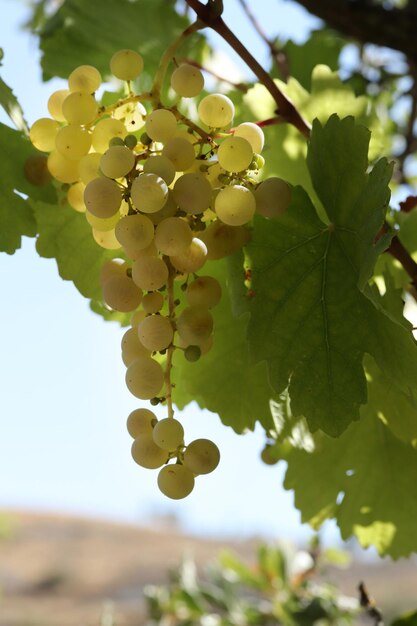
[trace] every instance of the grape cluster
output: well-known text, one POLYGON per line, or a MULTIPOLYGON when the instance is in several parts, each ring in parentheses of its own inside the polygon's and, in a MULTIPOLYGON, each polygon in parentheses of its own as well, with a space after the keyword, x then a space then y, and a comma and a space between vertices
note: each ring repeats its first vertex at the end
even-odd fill
POLYGON ((173 415, 171 369, 174 350, 180 350, 188 361, 198 361, 211 349, 213 341, 213 309, 221 299, 221 287, 216 279, 201 272, 207 260, 220 259, 238 250, 250 239, 249 225, 256 211, 265 217, 274 217, 287 207, 291 189, 280 178, 271 178, 259 183, 259 172, 264 162, 261 153, 264 142, 262 128, 248 121, 232 128, 234 105, 226 95, 213 94, 203 97, 198 104, 198 123, 190 120, 178 109, 181 99, 199 97, 205 84, 201 70, 189 64, 179 65, 172 73, 170 83, 175 105, 162 106, 157 88, 148 93, 133 94, 131 82, 143 71, 143 58, 134 50, 119 50, 111 58, 110 69, 114 77, 126 82, 127 96, 106 107, 100 106, 94 95, 102 82, 98 69, 88 65, 77 67, 68 77, 68 88, 54 92, 47 103, 51 117, 37 120, 29 132, 35 148, 48 153, 47 166, 51 175, 66 191, 69 205, 86 216, 96 242, 105 249, 120 250, 120 258, 105 262, 101 272, 103 300, 110 309, 132 313, 131 326, 122 338, 122 356, 126 369, 126 385, 134 397, 167 407, 167 417, 158 421, 154 411, 141 407, 129 415, 127 428, 133 438, 132 457, 139 465, 151 469, 160 468, 157 485, 166 496, 176 499, 186 497, 193 489, 195 476, 211 472, 217 466, 220 456, 217 446, 208 439, 198 439, 185 446, 183 426, 173 415))

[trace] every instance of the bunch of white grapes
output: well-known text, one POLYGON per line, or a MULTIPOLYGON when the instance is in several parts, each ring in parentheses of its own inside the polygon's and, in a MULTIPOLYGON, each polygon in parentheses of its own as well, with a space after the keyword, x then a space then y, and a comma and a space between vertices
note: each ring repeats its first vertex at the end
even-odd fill
POLYGON ((193 489, 195 476, 211 472, 217 466, 220 456, 217 446, 209 440, 198 439, 185 446, 182 424, 173 417, 171 373, 173 350, 181 350, 188 361, 198 361, 211 349, 213 342, 213 317, 211 311, 222 298, 219 281, 202 271, 207 260, 220 259, 239 250, 250 238, 250 224, 255 212, 269 218, 279 215, 289 203, 291 190, 282 179, 271 178, 259 183, 259 170, 264 162, 261 153, 264 143, 263 130, 250 121, 233 127, 234 105, 226 95, 218 94, 206 95, 198 103, 198 121, 190 121, 178 108, 182 99, 199 97, 205 81, 200 70, 189 64, 178 65, 171 75, 171 88, 176 104, 164 107, 155 93, 133 94, 132 83, 143 71, 143 58, 134 50, 119 50, 111 58, 110 69, 114 77, 126 82, 127 96, 107 107, 101 107, 94 96, 102 82, 99 71, 88 64, 75 68, 68 78, 68 88, 53 92, 48 101, 49 118, 37 119, 30 131, 31 142, 41 151, 48 153, 47 166, 52 177, 66 190, 69 205, 86 216, 96 242, 105 249, 120 250, 120 258, 108 262, 102 267, 101 278, 104 303, 113 310, 132 313, 131 324, 122 341, 122 358, 127 368, 126 385, 136 398, 167 406, 167 417, 159 421, 150 409, 140 408, 130 414, 127 428, 133 439, 132 456, 139 465, 153 469, 160 468, 157 485, 166 496, 176 499, 186 497, 193 489))

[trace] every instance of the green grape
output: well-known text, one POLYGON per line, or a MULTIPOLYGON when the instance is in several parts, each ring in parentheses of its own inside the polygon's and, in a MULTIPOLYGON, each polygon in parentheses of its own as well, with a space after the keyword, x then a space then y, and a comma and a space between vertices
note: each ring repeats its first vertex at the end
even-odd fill
POLYGON ((256 202, 254 194, 248 189, 240 185, 235 185, 226 187, 219 192, 215 200, 215 210, 217 215, 222 222, 230 226, 242 226, 251 220, 256 210, 256 202))
POLYGON ((52 152, 55 148, 55 141, 57 133, 60 127, 58 123, 55 119, 45 118, 40 118, 34 122, 30 129, 29 136, 31 143, 39 150, 45 152, 52 152))
POLYGON ((135 439, 145 434, 152 434, 153 429, 158 421, 156 415, 151 411, 145 408, 139 408, 130 413, 127 420, 127 428, 128 432, 133 439, 135 439))
POLYGON ((84 198, 83 200, 85 186, 81 181, 70 186, 67 192, 67 199, 69 204, 72 208, 78 212, 85 212, 86 208, 84 202, 84 198))
POLYGON ((196 439, 188 445, 184 453, 184 465, 191 470, 192 473, 198 475, 211 473, 218 466, 220 459, 220 453, 218 448, 211 440, 205 439, 196 439))
POLYGON ((154 174, 141 174, 133 181, 131 189, 131 198, 134 205, 137 209, 145 213, 154 213, 162 209, 167 199, 168 193, 168 187, 162 178, 154 174))
POLYGON ((285 181, 277 177, 271 177, 262 182, 256 189, 254 194, 256 202, 256 211, 261 215, 268 218, 276 218, 283 214, 288 207, 291 201, 291 188, 285 181))
POLYGON ((101 218, 108 218, 116 214, 119 210, 122 198, 120 189, 116 182, 110 179, 103 177, 99 177, 89 182, 85 188, 84 197, 84 201, 87 208, 94 216, 101 218))
POLYGON ((98 89, 101 84, 102 80, 100 73, 94 66, 88 65, 81 65, 74 69, 68 77, 68 84, 71 92, 82 92, 90 94, 94 93, 98 89))
POLYGON ((157 248, 161 253, 169 256, 179 254, 189 247, 193 238, 191 229, 186 221, 181 218, 175 217, 168 217, 160 222, 157 226, 155 232, 155 244, 157 248))
POLYGON ((70 91, 66 89, 62 89, 56 91, 52 93, 48 100, 47 105, 48 110, 52 118, 59 122, 65 122, 66 120, 63 114, 62 110, 62 106, 63 102, 70 93, 70 91))
POLYGON ((96 178, 100 177, 100 167, 101 153, 91 152, 81 157, 79 165, 79 176, 81 181, 86 185, 91 181, 96 178))
POLYGON ((71 124, 86 125, 91 123, 96 119, 98 112, 98 106, 94 96, 84 92, 78 91, 69 94, 62 104, 62 113, 66 121, 71 124))
POLYGON ((119 258, 114 258, 105 262, 102 266, 100 272, 100 282, 102 286, 108 279, 117 276, 126 275, 127 263, 123 260, 119 258))
POLYGON ((85 213, 87 221, 90 225, 93 228, 97 231, 107 231, 114 230, 120 219, 119 211, 109 218, 101 218, 97 217, 88 211, 85 213))
POLYGON ((120 137, 116 137, 118 136, 111 138, 109 142, 109 147, 120 146, 126 147, 124 140, 120 137))
POLYGON ((163 467, 158 474, 158 487, 163 494, 172 499, 181 499, 189 495, 192 491, 194 487, 194 477, 192 472, 188 468, 183 465, 175 464, 170 464, 163 467))
POLYGON ((121 80, 128 81, 133 80, 139 76, 142 73, 144 65, 143 59, 141 55, 135 51, 130 49, 123 49, 114 53, 110 61, 110 70, 113 75, 121 80))
POLYGON ((194 236, 189 247, 179 254, 171 256, 170 259, 173 266, 180 272, 184 274, 194 273, 200 270, 203 266, 207 258, 207 248, 204 242, 194 236))
POLYGON ((143 345, 150 351, 162 351, 169 347, 173 339, 173 328, 169 319, 160 315, 148 315, 138 326, 138 336, 143 345))
POLYGON ((247 169, 250 165, 253 158, 253 151, 250 143, 244 137, 233 136, 225 139, 219 147, 217 152, 217 156, 220 166, 228 172, 239 172, 247 169))
POLYGON ((216 260, 230 255, 236 252, 244 246, 250 239, 250 234, 249 230, 242 226, 234 227, 222 223, 218 221, 209 225, 205 231, 199 233, 199 237, 205 244, 207 248, 207 260, 216 260))
POLYGON ((124 145, 117 145, 109 148, 102 156, 100 162, 100 168, 103 174, 109 178, 116 179, 126 176, 135 166, 135 157, 132 151, 124 145))
POLYGON ((87 130, 79 126, 70 124, 70 125, 62 127, 57 133, 55 141, 57 150, 65 157, 71 160, 79 160, 88 153, 91 145, 91 135, 87 130))
POLYGON ((116 227, 116 236, 123 247, 126 253, 130 258, 135 260, 138 256, 138 252, 148 247, 152 242, 154 238, 154 226, 150 219, 144 215, 138 214, 133 215, 128 215, 120 219, 116 227))
POLYGON ((137 358, 146 356, 149 357, 150 355, 150 351, 146 349, 139 339, 136 326, 135 328, 132 327, 124 333, 121 344, 122 352, 122 360, 126 367, 129 367, 137 358))
POLYGON ((109 143, 112 138, 117 137, 124 139, 127 133, 125 126, 120 119, 107 118, 99 120, 92 131, 92 145, 95 151, 103 154, 109 146, 109 143))
POLYGON ((163 179, 167 185, 171 184, 175 177, 176 172, 173 164, 168 158, 161 155, 155 155, 157 156, 152 156, 145 161, 143 168, 143 173, 151 173, 155 174, 163 179))
POLYGON ((164 302, 164 297, 162 293, 158 291, 153 291, 144 295, 142 301, 142 308, 146 314, 153 314, 159 312, 163 308, 164 302))
POLYGON ((142 289, 146 291, 153 291, 161 288, 166 285, 168 278, 168 268, 162 259, 152 256, 148 256, 146 257, 141 257, 134 262, 132 268, 132 277, 135 283, 142 289))
POLYGON ((187 361, 191 362, 195 362, 199 360, 202 354, 202 350, 201 350, 200 346, 192 345, 188 345, 184 350, 184 355, 187 361))
POLYGON ((141 466, 147 469, 157 469, 166 463, 168 459, 168 453, 157 446, 154 442, 151 433, 144 433, 133 441, 131 449, 131 453, 134 461, 141 466))
POLYGON ((135 396, 144 400, 149 400, 157 396, 163 387, 164 381, 164 371, 161 365, 150 357, 145 356, 137 358, 127 369, 126 376, 126 384, 130 392, 135 396))
POLYGON ((266 444, 261 452, 260 457, 264 464, 269 465, 275 465, 278 463, 278 459, 274 457, 271 453, 272 444, 266 444))
POLYGON ((211 335, 213 328, 213 319, 209 311, 203 307, 199 306, 189 306, 182 311, 177 320, 177 330, 180 337, 188 344, 195 345, 199 345, 205 341, 211 335))
POLYGON ((48 155, 47 164, 48 170, 55 179, 63 183, 73 183, 79 180, 79 161, 71 160, 62 155, 58 150, 54 150, 48 155))
POLYGON ((145 127, 147 135, 154 141, 165 143, 170 139, 175 136, 177 128, 177 121, 175 115, 170 111, 166 109, 156 109, 146 117, 145 127))
POLYGON ((135 148, 138 142, 138 141, 135 135, 127 135, 124 141, 125 144, 128 148, 133 149, 135 148))
POLYGON ((108 278, 102 285, 103 300, 112 309, 122 312, 130 312, 136 309, 140 304, 142 296, 142 292, 129 276, 125 274, 120 274, 108 278))
POLYGON ((199 69, 189 64, 182 64, 173 71, 171 78, 171 86, 173 89, 179 96, 189 98, 198 96, 204 87, 204 79, 203 75, 199 69))
POLYGON ((23 169, 25 178, 32 184, 36 186, 43 186, 48 184, 52 178, 47 166, 47 157, 44 155, 32 154, 25 160, 23 169))
POLYGON ((163 207, 158 211, 154 213, 148 215, 152 222, 157 225, 166 218, 175 216, 177 214, 178 208, 173 197, 172 189, 168 189, 168 193, 166 201, 163 207))
POLYGON ((198 114, 202 122, 207 126, 213 128, 223 128, 229 125, 233 119, 235 111, 233 103, 227 96, 220 94, 212 94, 203 98, 198 105, 198 114))
POLYGON ((169 417, 159 421, 154 428, 152 433, 154 441, 160 448, 169 451, 173 451, 183 444, 184 436, 184 430, 182 424, 177 420, 171 417, 169 417))
POLYGON ((188 214, 199 214, 203 212, 209 207, 212 195, 212 189, 211 185, 205 176, 199 172, 194 173, 188 173, 184 174, 176 180, 173 190, 174 199, 179 207, 188 214))
POLYGON ((117 250, 121 248, 121 246, 117 239, 115 235, 114 229, 105 231, 92 228, 92 234, 94 239, 98 245, 107 250, 117 250))
POLYGON ((193 165, 195 158, 195 151, 193 146, 190 142, 180 137, 174 137, 166 143, 162 151, 162 155, 168 158, 174 165, 176 171, 184 171, 188 169, 193 165))
POLYGON ((210 276, 200 276, 190 283, 188 285, 186 291, 186 297, 187 301, 190 306, 201 306, 205 308, 210 309, 217 305, 220 301, 222 292, 220 284, 216 279, 210 276))
POLYGON ((262 130, 258 125, 251 122, 240 123, 235 129, 234 132, 234 136, 242 137, 247 140, 250 144, 252 148, 253 152, 259 155, 262 151, 264 144, 264 134, 262 130))

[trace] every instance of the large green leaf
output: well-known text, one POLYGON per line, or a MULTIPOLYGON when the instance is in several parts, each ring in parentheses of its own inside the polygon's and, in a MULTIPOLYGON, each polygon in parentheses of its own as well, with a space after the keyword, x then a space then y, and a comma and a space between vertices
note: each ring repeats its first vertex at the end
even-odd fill
MULTIPOLYGON (((135 49, 143 55, 145 62, 145 71, 153 77, 159 62, 160 58, 169 44, 186 28, 188 21, 175 11, 175 3, 167 0, 104 0, 97 1, 73 0, 65 0, 60 8, 47 21, 41 33, 42 66, 45 80, 55 76, 67 77, 76 66, 84 64, 91 64, 97 67, 105 76, 109 76, 109 61, 112 54, 117 50, 126 48, 135 49)), ((204 39, 199 35, 193 35, 191 43, 185 44, 180 53, 186 56, 191 50, 194 58, 200 58, 204 45, 204 39)))
POLYGON ((284 215, 274 220, 257 219, 252 239, 246 250, 252 271, 254 296, 251 301, 251 316, 248 335, 254 361, 267 360, 272 384, 278 394, 288 386, 294 415, 304 415, 313 431, 319 428, 333 436, 339 436, 352 421, 359 419, 359 407, 367 401, 366 379, 362 363, 365 351, 374 356, 380 369, 402 389, 406 386, 414 387, 417 379, 417 348, 410 332, 367 298, 358 287, 364 264, 368 272, 373 239, 381 224, 389 195, 388 189, 391 167, 381 160, 370 173, 366 174, 369 133, 350 118, 340 120, 334 115, 323 128, 318 121, 314 126, 308 160, 316 190, 331 222, 327 224, 320 220, 307 194, 300 188, 294 188, 292 203, 284 215))
POLYGON ((0 251, 12 254, 21 246, 21 237, 25 235, 30 237, 34 237, 36 233, 36 223, 30 206, 27 201, 17 194, 7 188, 0 186, 0 251))
MULTIPOLYGON (((26 132, 28 131, 28 127, 24 117, 23 111, 15 95, 10 87, 0 77, 0 105, 6 112, 18 130, 26 132)), ((0 49, 0 66, 3 58, 3 50, 0 49)))
POLYGON ((344 540, 355 534, 363 546, 375 545, 380 554, 388 554, 395 558, 406 556, 417 549, 417 528, 415 521, 417 514, 417 493, 415 487, 417 472, 417 450, 397 439, 389 429, 376 416, 366 415, 358 423, 352 424, 340 438, 334 439, 324 435, 316 437, 316 447, 313 453, 293 449, 285 454, 288 466, 284 486, 295 491, 295 505, 301 510, 302 520, 318 528, 325 519, 335 517, 344 540))

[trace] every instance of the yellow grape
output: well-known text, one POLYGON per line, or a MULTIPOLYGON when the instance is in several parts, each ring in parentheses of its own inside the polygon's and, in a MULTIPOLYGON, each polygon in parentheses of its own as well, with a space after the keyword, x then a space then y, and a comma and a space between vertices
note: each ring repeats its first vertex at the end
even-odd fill
POLYGON ((68 83, 70 91, 73 92, 79 91, 91 94, 97 90, 101 84, 102 80, 100 72, 94 66, 88 65, 81 65, 74 69, 68 77, 68 83))
POLYGON ((168 158, 173 164, 177 172, 178 171, 184 171, 190 168, 194 162, 195 156, 194 146, 186 140, 180 137, 174 137, 166 143, 162 151, 162 155, 168 158))
POLYGON ((180 272, 184 274, 194 273, 200 270, 203 266, 207 258, 207 248, 205 244, 201 239, 194 237, 192 240, 190 245, 185 250, 178 254, 170 257, 172 265, 180 272))
POLYGON ((139 339, 136 326, 135 328, 132 327, 124 333, 121 344, 122 352, 122 360, 126 367, 130 366, 137 358, 145 356, 150 356, 151 351, 146 349, 139 339))
POLYGON ((199 306, 189 306, 182 311, 177 320, 177 330, 180 337, 189 345, 199 345, 205 341, 211 335, 213 328, 213 319, 210 313, 206 308, 199 306))
POLYGON ((143 168, 143 173, 151 173, 155 174, 163 179, 167 185, 171 184, 175 177, 175 168, 173 164, 167 157, 160 155, 155 155, 157 156, 152 156, 145 161, 143 168))
POLYGON ((161 351, 167 349, 172 342, 174 333, 172 325, 169 319, 161 315, 148 315, 138 326, 138 337, 142 344, 150 351, 161 351))
POLYGON ((142 56, 136 51, 129 49, 123 49, 114 53, 110 61, 110 70, 113 75, 121 80, 128 81, 133 80, 141 74, 143 70, 144 64, 142 56))
POLYGON ((168 452, 161 449, 154 442, 151 433, 143 433, 132 442, 131 453, 135 462, 141 466, 148 469, 157 469, 166 463, 168 459, 168 452))
POLYGON ((171 256, 174 255, 179 254, 189 247, 193 238, 191 229, 187 222, 181 218, 175 217, 168 217, 160 222, 157 226, 155 232, 155 244, 158 250, 163 254, 171 256))
POLYGON ((173 451, 183 444, 184 436, 184 430, 182 424, 174 418, 170 417, 158 421, 153 430, 152 435, 155 443, 161 448, 168 451, 173 451))
POLYGON ((79 172, 80 180, 86 185, 92 180, 100 176, 100 161, 102 154, 95 152, 90 152, 84 156, 80 159, 79 168, 79 172))
POLYGON ((97 217, 88 211, 86 211, 86 217, 87 221, 90 225, 93 228, 97 231, 107 231, 114 230, 120 219, 119 211, 112 216, 108 218, 101 218, 97 217))
POLYGON ((218 149, 217 156, 220 166, 229 172, 239 172, 247 169, 251 163, 253 158, 253 150, 248 140, 242 137, 236 136, 225 138, 218 149))
POLYGON ((142 305, 143 311, 147 314, 153 314, 159 312, 163 308, 164 302, 164 297, 162 293, 158 291, 153 291, 144 295, 142 301, 142 305))
POLYGON ((222 292, 220 284, 216 279, 210 276, 200 276, 190 283, 188 285, 186 291, 186 297, 187 301, 190 306, 201 306, 208 309, 212 308, 220 302, 222 292))
POLYGON ((255 191, 256 209, 257 212, 265 217, 270 218, 278 217, 284 213, 291 201, 291 188, 285 181, 277 177, 271 177, 262 182, 255 191))
POLYGON ((80 160, 83 156, 87 154, 91 146, 91 135, 87 130, 77 125, 70 124, 70 125, 62 127, 57 133, 55 141, 57 150, 65 157, 71 160, 80 160))
POLYGON ((177 121, 175 115, 170 111, 166 109, 155 109, 147 116, 145 126, 147 135, 154 141, 165 143, 175 135, 177 130, 177 121))
POLYGON ((109 277, 102 285, 103 299, 108 306, 113 309, 122 312, 130 312, 136 309, 140 304, 142 296, 142 292, 129 276, 125 274, 119 274, 109 277))
POLYGON ((175 201, 180 208, 187 213, 196 215, 203 212, 209 207, 212 195, 212 189, 211 185, 205 176, 199 172, 194 173, 187 173, 178 178, 174 186, 173 193, 175 201))
POLYGON ((105 231, 92 228, 92 234, 94 239, 98 245, 107 250, 117 250, 121 248, 121 246, 117 239, 115 235, 114 229, 105 231))
POLYGON ((55 119, 45 118, 40 118, 34 122, 30 129, 29 135, 31 143, 39 150, 45 152, 52 152, 55 148, 55 141, 57 133, 60 127, 58 123, 55 119))
POLYGON ((230 226, 242 226, 251 220, 256 210, 256 202, 254 194, 248 189, 241 185, 232 185, 221 190, 216 197, 215 202, 215 210, 217 215, 222 222, 230 226))
POLYGON ((197 96, 201 92, 204 87, 204 79, 203 75, 199 69, 192 65, 184 63, 174 70, 171 76, 171 86, 173 89, 179 96, 188 98, 197 96))
POLYGON ((216 260, 232 254, 236 252, 246 244, 250 239, 250 231, 242 226, 233 227, 218 221, 209 225, 205 231, 199 233, 199 238, 206 244, 207 250, 207 260, 216 260))
POLYGON ((140 174, 133 182, 131 189, 131 198, 134 205, 137 209, 145 213, 154 213, 162 209, 167 199, 168 193, 168 188, 164 180, 155 174, 140 174))
POLYGON ((193 473, 188 468, 183 465, 175 464, 170 464, 163 467, 158 474, 158 487, 163 494, 172 499, 181 499, 189 495, 193 490, 195 481, 193 473))
POLYGON ((84 201, 87 208, 94 216, 101 218, 109 218, 116 214, 119 210, 122 198, 120 189, 116 182, 110 179, 103 177, 99 177, 89 182, 86 187, 84 194, 84 201))
POLYGON ((91 123, 96 119, 98 112, 98 106, 94 96, 84 92, 78 91, 69 94, 62 104, 62 113, 66 121, 71 124, 86 125, 91 123))
POLYGON ((158 421, 156 415, 151 410, 144 408, 139 408, 130 413, 127 420, 127 428, 128 432, 133 439, 135 439, 144 434, 151 434, 155 425, 158 421))
POLYGON ((190 469, 195 475, 207 474, 213 471, 218 466, 220 459, 220 453, 218 448, 211 440, 205 439, 198 439, 191 442, 187 447, 184 453, 184 465, 190 469))
POLYGON ((54 150, 49 154, 47 162, 48 169, 53 177, 57 180, 64 183, 73 183, 79 180, 79 161, 71 160, 62 155, 58 150, 54 150))
POLYGON ((103 153, 108 149, 110 140, 114 137, 119 137, 123 139, 128 133, 127 129, 121 120, 112 118, 106 118, 98 121, 92 132, 92 146, 96 152, 103 153))
POLYGON ((149 400, 157 396, 163 387, 164 381, 164 371, 161 365, 155 360, 147 356, 137 358, 127 369, 126 376, 126 383, 129 390, 134 396, 144 400, 149 400))
POLYGON ((254 153, 260 154, 263 148, 264 144, 264 134, 262 130, 258 125, 251 122, 245 122, 240 124, 235 128, 234 132, 234 136, 242 137, 247 140, 250 144, 254 153))
POLYGON ((67 199, 69 204, 72 208, 78 212, 85 212, 86 209, 83 197, 84 195, 85 186, 81 181, 70 186, 67 192, 67 199))
POLYGON ((125 146, 117 145, 109 148, 102 156, 100 162, 100 167, 103 174, 108 177, 114 179, 121 178, 127 175, 133 168, 135 164, 135 157, 132 151, 125 146))
POLYGON ((229 125, 233 120, 235 109, 232 101, 227 96, 220 94, 210 94, 202 99, 198 106, 198 114, 201 120, 206 126, 214 128, 223 128, 229 125))
POLYGON ((152 256, 146 256, 138 259, 133 263, 132 270, 132 277, 135 283, 142 289, 146 291, 154 291, 166 285, 168 278, 168 268, 164 261, 158 257, 152 256))
POLYGON ((48 100, 47 106, 50 114, 52 118, 59 122, 65 122, 66 120, 63 114, 62 110, 62 106, 63 102, 70 93, 70 91, 66 89, 62 89, 56 91, 52 93, 48 100))
POLYGON ((138 252, 146 248, 152 243, 154 236, 154 225, 147 216, 139 214, 128 215, 120 219, 116 227, 116 235, 120 243, 124 248, 128 256, 132 259, 137 259, 138 252))

